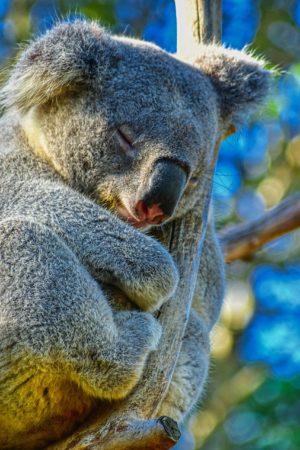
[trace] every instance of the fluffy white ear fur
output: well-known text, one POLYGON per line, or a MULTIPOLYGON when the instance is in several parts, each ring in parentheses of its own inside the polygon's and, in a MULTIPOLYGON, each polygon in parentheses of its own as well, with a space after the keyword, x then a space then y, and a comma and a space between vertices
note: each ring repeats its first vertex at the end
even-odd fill
POLYGON ((222 116, 233 124, 238 124, 244 121, 247 115, 257 108, 266 98, 269 92, 271 81, 271 72, 264 69, 265 62, 250 55, 242 51, 227 48, 214 44, 201 46, 199 52, 199 56, 193 64, 208 75, 218 94, 222 116))
POLYGON ((33 106, 41 105, 50 99, 68 90, 73 89, 96 78, 101 80, 101 67, 106 64, 108 55, 113 56, 112 40, 109 35, 97 25, 78 20, 71 25, 63 22, 50 30, 42 37, 31 43, 16 65, 9 79, 0 92, 0 105, 6 109, 17 109, 21 112, 26 112, 33 106))

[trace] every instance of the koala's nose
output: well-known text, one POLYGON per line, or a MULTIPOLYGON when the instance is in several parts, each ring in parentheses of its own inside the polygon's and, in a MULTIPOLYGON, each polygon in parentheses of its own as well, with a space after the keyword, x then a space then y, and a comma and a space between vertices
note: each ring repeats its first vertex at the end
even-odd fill
POLYGON ((137 194, 137 200, 135 206, 135 213, 140 221, 146 221, 151 224, 157 224, 162 222, 172 215, 183 193, 187 180, 187 174, 184 168, 176 161, 167 159, 160 159, 155 163, 153 171, 145 186, 140 187, 137 194))

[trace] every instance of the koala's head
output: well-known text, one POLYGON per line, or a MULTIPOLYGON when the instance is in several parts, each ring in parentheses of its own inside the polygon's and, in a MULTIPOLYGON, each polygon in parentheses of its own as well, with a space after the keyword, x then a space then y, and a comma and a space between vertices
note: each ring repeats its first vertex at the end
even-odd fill
POLYGON ((215 46, 199 46, 199 59, 190 65, 146 42, 110 35, 96 24, 83 21, 58 25, 30 45, 20 58, 1 94, 3 106, 11 110, 16 110, 34 153, 49 163, 69 185, 108 207, 135 226, 143 228, 161 223, 186 211, 195 201, 197 194, 212 175, 208 170, 214 148, 231 127, 242 121, 244 116, 259 104, 266 94, 269 82, 269 73, 262 68, 262 64, 244 53, 215 46))

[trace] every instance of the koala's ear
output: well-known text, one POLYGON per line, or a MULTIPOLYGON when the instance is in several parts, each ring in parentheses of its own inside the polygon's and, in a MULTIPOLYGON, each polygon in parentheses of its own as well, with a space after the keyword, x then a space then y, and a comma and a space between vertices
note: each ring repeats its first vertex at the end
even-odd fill
POLYGON ((194 64, 209 77, 218 95, 222 117, 234 126, 243 123, 247 115, 255 110, 267 97, 271 83, 271 72, 264 69, 264 62, 249 55, 242 51, 235 50, 212 44, 213 45, 201 46, 199 56, 194 64))
POLYGON ((113 57, 114 47, 111 37, 100 27, 95 23, 90 23, 80 20, 70 23, 61 23, 33 42, 28 47, 22 54, 15 66, 7 82, 0 91, 0 103, 4 109, 16 109, 24 113, 33 106, 40 105, 57 96, 69 90, 74 90, 78 87, 97 79, 101 83, 101 77, 105 72, 105 67, 108 63, 109 58, 113 57))

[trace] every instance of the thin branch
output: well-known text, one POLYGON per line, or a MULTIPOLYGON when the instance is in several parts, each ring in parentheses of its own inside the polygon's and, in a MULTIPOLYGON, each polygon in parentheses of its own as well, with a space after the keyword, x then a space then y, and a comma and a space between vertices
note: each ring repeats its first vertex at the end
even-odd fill
POLYGON ((226 262, 231 262, 238 259, 249 259, 256 251, 269 242, 300 227, 300 195, 296 194, 287 199, 274 208, 268 211, 258 219, 250 222, 235 226, 220 233, 220 238, 226 262))

